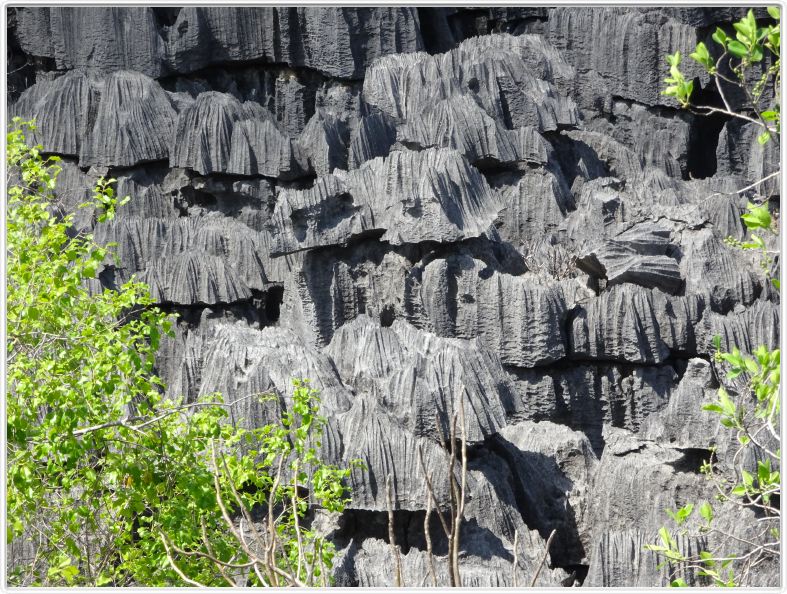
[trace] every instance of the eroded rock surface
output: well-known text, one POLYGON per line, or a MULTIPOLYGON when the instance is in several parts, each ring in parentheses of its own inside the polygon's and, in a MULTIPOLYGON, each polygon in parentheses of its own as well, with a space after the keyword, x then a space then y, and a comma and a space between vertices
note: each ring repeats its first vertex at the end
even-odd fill
MULTIPOLYGON (((59 208, 74 211, 100 176, 116 177, 118 194, 132 196, 111 223, 98 223, 92 209, 79 210, 74 227, 117 246, 90 288, 112 287, 134 276, 149 283, 154 300, 180 316, 174 336, 163 339, 157 366, 173 397, 222 391, 234 422, 255 426, 277 419, 278 407, 249 396, 272 391, 286 405, 293 377, 307 377, 322 393, 325 457, 339 465, 360 457, 368 467, 351 471, 352 501, 331 531, 339 549, 334 575, 339 586, 394 585, 384 484, 391 477, 396 535, 406 587, 433 585, 423 531, 429 474, 441 509, 449 508, 449 455, 440 442, 453 414, 463 410, 469 452, 467 498, 460 550, 463 586, 529 585, 552 529, 557 532, 536 585, 664 586, 668 579, 654 555, 642 549, 668 520, 662 510, 711 497, 706 480, 697 474, 700 456, 713 442, 723 465, 730 443, 703 405, 714 400, 721 372, 712 357, 716 335, 723 349, 775 348, 779 341, 779 298, 753 257, 724 241, 748 236, 740 218, 749 199, 778 201, 779 177, 743 190, 778 169, 778 145, 757 143, 755 126, 732 121, 704 121, 661 95, 666 53, 687 53, 714 28, 740 17, 741 9, 698 8, 181 7, 11 7, 9 63, 24 65, 24 74, 9 73, 9 115, 38 119, 31 139, 64 160, 58 184, 59 208)), ((430 521, 438 584, 448 584, 446 540, 435 514, 430 521)), ((715 89, 689 60, 684 69, 711 102, 715 89)), ((722 526, 746 537, 734 510, 720 510, 722 526)), ((777 583, 770 567, 758 578, 764 585, 777 583)))

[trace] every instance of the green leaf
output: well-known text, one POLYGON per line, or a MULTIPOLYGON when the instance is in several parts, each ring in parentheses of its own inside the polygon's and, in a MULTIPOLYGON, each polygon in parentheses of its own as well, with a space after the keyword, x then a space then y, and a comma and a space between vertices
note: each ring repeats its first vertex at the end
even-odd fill
POLYGON ((705 521, 709 523, 713 520, 714 514, 713 509, 709 502, 704 502, 699 509, 700 514, 705 521))
POLYGON ((721 349, 721 335, 718 335, 718 334, 713 336, 712 342, 713 346, 716 351, 720 351, 721 349))
POLYGON ((661 527, 658 532, 659 535, 665 547, 669 549, 673 549, 673 540, 666 528, 667 527, 661 527))
POLYGON ((729 40, 727 43, 727 50, 733 55, 738 58, 743 58, 747 56, 748 52, 747 48, 739 41, 735 40, 729 40))
POLYGON ((746 487, 742 485, 737 485, 731 490, 731 494, 737 496, 742 496, 746 495, 747 491, 746 492, 746 487))
POLYGON ((675 515, 675 518, 678 525, 682 525, 689 518, 692 513, 694 508, 694 504, 690 503, 679 509, 675 515))
MULTIPOLYGON (((703 563, 708 567, 714 567, 716 563, 713 559, 713 554, 707 551, 700 551, 699 556, 703 563)), ((712 574, 716 572, 710 572, 712 574)))
POLYGON ((696 47, 695 51, 689 55, 690 57, 700 64, 706 67, 707 70, 713 67, 713 62, 711 58, 710 54, 706 46, 703 42, 699 42, 696 47))
POLYGON ((741 218, 750 230, 761 228, 764 229, 770 229, 772 220, 770 213, 767 206, 758 206, 748 202, 747 207, 748 213, 744 214, 741 218))
POLYGON ((766 459, 767 460, 758 462, 758 480, 761 486, 766 485, 770 482, 771 471, 771 467, 770 460, 766 459))
POLYGON ((774 20, 779 21, 780 19, 780 10, 778 7, 774 6, 770 6, 766 8, 768 13, 774 20))
POLYGON ((678 67, 681 61, 681 55, 680 51, 676 51, 675 54, 668 54, 665 58, 668 63, 671 67, 678 67))
POLYGON ((771 136, 770 132, 766 131, 758 135, 757 140, 759 144, 764 145, 770 140, 771 136))
POLYGON ((725 47, 728 37, 724 31, 721 28, 717 27, 715 32, 713 33, 712 38, 715 42, 725 47))

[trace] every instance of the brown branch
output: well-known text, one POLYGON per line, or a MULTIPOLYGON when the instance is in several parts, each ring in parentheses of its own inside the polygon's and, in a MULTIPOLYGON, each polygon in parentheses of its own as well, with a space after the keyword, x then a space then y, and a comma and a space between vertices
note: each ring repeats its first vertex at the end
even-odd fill
POLYGON ((434 557, 429 524, 430 520, 432 505, 432 497, 427 497, 427 506, 424 524, 424 529, 427 551, 427 555, 430 573, 432 577, 432 582, 434 587, 437 587, 437 580, 434 562, 434 557))
POLYGON ((270 568, 275 565, 276 534, 275 523, 273 517, 273 509, 275 501, 275 496, 281 477, 283 458, 279 456, 276 475, 272 484, 268 500, 268 530, 270 539, 266 551, 267 564, 272 585, 278 585, 276 578, 270 568))
POLYGON ((545 564, 549 551, 553 539, 556 534, 556 530, 554 528, 549 536, 545 546, 545 550, 541 560, 533 577, 531 582, 530 587, 535 587, 536 583, 541 571, 545 564))
POLYGON ((513 549, 512 577, 512 584, 514 588, 518 587, 517 573, 518 565, 518 540, 519 536, 518 529, 515 529, 513 549))
POLYGON ((72 436, 77 437, 85 434, 103 429, 114 427, 120 427, 139 432, 143 428, 155 423, 167 417, 192 408, 205 407, 230 407, 239 402, 257 395, 251 394, 228 403, 218 402, 197 402, 179 406, 172 409, 143 422, 138 425, 129 425, 132 421, 143 420, 139 417, 133 417, 104 423, 79 429, 71 433, 72 436))
POLYGON ((450 530, 446 521, 439 507, 439 504, 436 498, 432 484, 431 477, 427 472, 423 457, 422 448, 419 446, 418 450, 419 454, 419 460, 421 465, 422 471, 424 474, 428 495, 435 505, 435 509, 446 536, 450 536, 450 530))
POLYGON ((293 518, 298 550, 298 558, 296 570, 296 576, 300 577, 302 565, 304 564, 303 545, 299 521, 299 512, 297 495, 298 485, 298 461, 296 459, 293 470, 293 490, 291 499, 291 503, 293 510, 293 518))
MULTIPOLYGON (((219 471, 216 456, 215 442, 211 439, 211 457, 213 465, 213 470, 214 488, 218 504, 224 520, 226 524, 247 555, 250 560, 257 560, 256 556, 251 550, 246 543, 243 534, 237 530, 231 517, 228 512, 223 500, 219 478, 219 471)), ((251 565, 263 585, 266 580, 264 580, 258 570, 257 563, 251 565)))
MULTIPOLYGON (((455 515, 453 519, 453 534, 451 556, 451 562, 453 570, 454 581, 456 586, 461 586, 461 581, 458 556, 459 552, 461 525, 464 512, 466 489, 467 467, 467 436, 464 406, 464 398, 462 393, 459 403, 459 421, 461 425, 461 438, 460 442, 461 452, 461 473, 460 477, 461 483, 458 488, 457 507, 455 515)), ((454 416, 453 431, 454 435, 456 431, 456 414, 454 416)), ((456 480, 453 474, 453 463, 451 466, 451 475, 454 482, 456 480)), ((455 449, 455 435, 452 441, 452 449, 455 449)))
POLYGON ((160 533, 160 537, 165 549, 168 562, 175 572, 187 583, 193 586, 202 588, 206 587, 205 585, 189 578, 177 565, 172 555, 165 536, 163 533, 160 533))
POLYGON ((234 580, 231 579, 226 572, 226 564, 220 560, 214 550, 207 534, 207 530, 203 516, 200 521, 201 532, 205 546, 211 558, 211 560, 221 574, 226 583, 231 587, 236 587, 237 585, 234 580))
POLYGON ((401 562, 398 548, 395 541, 394 517, 392 495, 391 475, 386 476, 386 501, 388 517, 388 522, 389 544, 395 565, 395 582, 397 587, 403 587, 402 579, 401 562))

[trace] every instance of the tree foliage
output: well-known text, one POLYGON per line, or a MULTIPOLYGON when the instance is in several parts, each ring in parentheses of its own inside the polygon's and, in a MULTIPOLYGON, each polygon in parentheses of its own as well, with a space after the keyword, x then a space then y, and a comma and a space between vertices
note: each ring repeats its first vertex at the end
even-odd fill
MULTIPOLYGON (((230 407, 219 394, 206 395, 191 404, 165 398, 163 381, 155 375, 155 354, 163 336, 172 333, 172 320, 152 303, 146 286, 132 279, 114 290, 102 289, 95 277, 113 248, 96 244, 91 235, 74 231, 73 214, 59 215, 57 205, 58 157, 44 158, 40 148, 25 145, 24 129, 34 127, 17 119, 7 136, 8 187, 7 234, 7 329, 8 541, 11 545, 10 582, 14 585, 62 586, 67 585, 327 585, 335 548, 307 524, 308 515, 317 508, 339 513, 350 499, 344 483, 349 471, 321 461, 319 440, 325 421, 319 414, 319 394, 304 381, 296 381, 289 409, 273 395, 253 395, 276 409, 277 421, 249 431, 227 421, 230 407)), ((111 178, 97 183, 91 204, 100 223, 111 220, 123 202, 114 195, 111 178)))
POLYGON ((735 38, 730 36, 719 26, 711 37, 718 46, 719 57, 714 59, 704 42, 699 43, 689 57, 702 66, 714 80, 724 108, 694 104, 692 98, 694 90, 694 80, 688 80, 680 69, 682 58, 680 51, 666 57, 670 68, 663 94, 675 98, 683 108, 692 109, 703 115, 718 113, 755 123, 763 129, 757 139, 763 144, 780 133, 780 108, 778 99, 774 104, 763 106, 763 102, 770 103, 766 90, 769 86, 778 91, 780 84, 780 10, 775 7, 768 7, 768 13, 776 22, 760 27, 751 9, 744 18, 733 24, 735 38), (733 111, 724 88, 741 90, 746 99, 745 110, 733 111), (763 72, 756 69, 768 55, 771 62, 763 72))

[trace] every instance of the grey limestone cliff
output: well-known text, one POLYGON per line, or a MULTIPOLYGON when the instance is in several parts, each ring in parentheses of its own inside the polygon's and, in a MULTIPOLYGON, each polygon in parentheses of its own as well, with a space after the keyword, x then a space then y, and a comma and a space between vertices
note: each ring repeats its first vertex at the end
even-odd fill
MULTIPOLYGON (((75 226, 117 246, 92 287, 111 287, 134 276, 149 283, 154 301, 180 315, 174 336, 164 339, 157 362, 170 394, 191 400, 221 390, 228 402, 256 392, 275 392, 286 402, 292 377, 308 377, 320 392, 328 424, 323 453, 335 464, 361 457, 367 468, 351 471, 352 502, 329 534, 337 544, 336 583, 342 586, 394 585, 384 488, 392 476, 395 527, 406 586, 432 586, 423 531, 427 498, 420 450, 442 506, 448 508, 449 461, 438 436, 463 401, 469 453, 468 492, 460 552, 463 586, 528 585, 546 553, 536 585, 661 586, 668 578, 655 555, 643 550, 666 520, 662 510, 710 496, 696 457, 715 443, 722 460, 729 445, 709 414, 701 410, 719 387, 719 370, 711 355, 715 335, 724 349, 779 345, 779 299, 753 258, 724 241, 747 236, 740 217, 757 188, 737 191, 778 170, 778 144, 759 145, 754 126, 679 110, 661 91, 667 53, 687 53, 715 27, 740 17, 741 8, 665 8, 231 7, 9 7, 9 95, 9 115, 38 120, 33 140, 63 159, 58 191, 61 208, 74 210, 101 174, 117 178, 117 194, 132 196, 113 222, 98 223, 92 211, 80 210, 75 226)), ((233 422, 255 426, 274 418, 277 410, 247 399, 231 409, 233 422)), ((438 584, 447 585, 446 542, 433 516, 438 584)), ((686 74, 711 101, 716 88, 689 63, 686 74)), ((746 538, 733 509, 722 509, 721 523, 746 538)), ((758 196, 777 201, 781 181, 773 174, 758 196)), ((763 584, 777 583, 771 567, 757 579, 763 584)))

